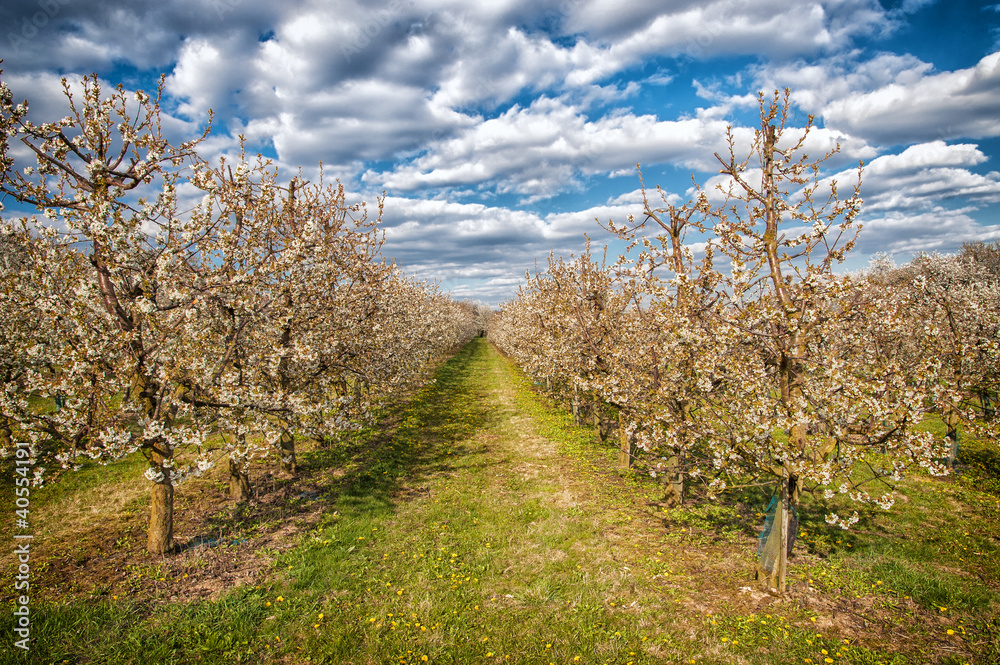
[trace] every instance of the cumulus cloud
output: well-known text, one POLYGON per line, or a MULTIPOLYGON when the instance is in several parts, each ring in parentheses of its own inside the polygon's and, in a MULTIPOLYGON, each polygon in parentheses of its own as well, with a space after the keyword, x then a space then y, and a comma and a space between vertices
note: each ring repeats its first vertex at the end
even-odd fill
POLYGON ((845 0, 838 2, 749 2, 742 0, 687 1, 665 4, 652 0, 624 3, 594 1, 575 4, 566 21, 567 31, 587 34, 597 43, 608 45, 604 56, 576 74, 578 80, 594 80, 651 54, 662 53, 698 59, 722 55, 750 54, 767 57, 785 58, 799 54, 816 54, 836 49, 848 43, 852 37, 889 29, 892 22, 879 5, 871 0, 845 0))
POLYGON ((471 126, 454 137, 431 145, 427 153, 388 172, 369 171, 364 178, 366 182, 380 182, 392 190, 411 191, 427 188, 452 188, 481 183, 502 193, 511 192, 523 196, 524 202, 532 202, 580 187, 585 175, 632 172, 636 163, 658 163, 671 162, 691 168, 712 168, 714 153, 725 149, 726 121, 709 117, 662 121, 654 116, 613 113, 591 121, 579 108, 554 99, 540 98, 526 108, 515 106, 499 116, 471 126))
MULTIPOLYGON (((987 161, 986 155, 974 144, 947 144, 941 140, 911 146, 898 154, 889 154, 878 157, 864 168, 862 178, 862 190, 866 212, 891 211, 898 213, 925 210, 955 199, 980 204, 1000 203, 1000 174, 994 171, 984 174, 976 173, 973 168, 987 161)), ((826 182, 836 180, 842 188, 853 186, 857 181, 857 171, 845 171, 827 178, 826 182)))
POLYGON ((249 39, 244 35, 233 35, 227 38, 209 40, 201 38, 187 40, 179 53, 177 62, 167 82, 167 89, 174 97, 184 100, 179 107, 179 112, 190 117, 204 117, 210 108, 224 116, 246 114, 250 109, 242 108, 239 97, 243 91, 256 85, 254 67, 248 65, 245 56, 252 55, 257 42, 256 38, 249 39))
POLYGON ((980 59, 976 66, 955 71, 908 77, 908 80, 894 81, 869 92, 850 94, 833 100, 824 106, 822 113, 827 125, 838 128, 877 143, 894 144, 940 139, 993 137, 1000 135, 1000 116, 995 112, 1000 106, 1000 51, 980 59))
POLYGON ((861 220, 863 226, 856 252, 867 255, 883 252, 892 255, 904 255, 922 252, 934 252, 951 253, 959 250, 964 242, 982 241, 989 242, 1000 240, 1000 227, 983 225, 976 221, 973 208, 950 209, 937 206, 923 212, 917 213, 898 211, 875 217, 864 216, 861 220))
POLYGON ((297 0, 279 4, 262 0, 178 0, 167 3, 156 0, 135 0, 126 4, 107 2, 103 0, 57 0, 44 4, 37 0, 11 0, 0 5, 0 23, 6 27, 4 39, 10 50, 4 55, 6 66, 26 70, 60 70, 71 64, 82 71, 103 73, 117 63, 125 63, 140 70, 169 69, 183 44, 179 36, 201 37, 240 33, 256 35, 266 31, 284 12, 295 12, 303 4, 297 0))
POLYGON ((997 203, 998 174, 987 170, 990 147, 983 139, 1000 135, 1000 52, 966 68, 946 72, 907 52, 878 52, 881 38, 901 29, 926 0, 910 0, 888 11, 876 0, 683 0, 667 3, 656 0, 345 0, 337 2, 238 0, 109 3, 103 0, 54 0, 41 20, 38 0, 11 0, 0 5, 0 24, 7 26, 4 81, 32 103, 34 118, 64 116, 57 72, 96 72, 129 88, 146 87, 160 71, 168 73, 165 126, 172 141, 186 140, 199 130, 210 107, 216 111, 216 132, 203 146, 206 158, 232 151, 238 134, 270 154, 286 173, 303 165, 309 175, 319 162, 354 189, 374 194, 386 188, 386 249, 405 266, 473 297, 499 298, 539 256, 580 251, 584 231, 597 232, 594 218, 623 220, 641 208, 641 194, 634 190, 635 163, 668 180, 670 203, 680 203, 691 170, 709 191, 720 181, 714 153, 727 154, 726 127, 732 125, 738 158, 745 156, 755 128, 756 92, 792 86, 796 125, 804 124, 803 112, 816 114, 819 126, 810 133, 804 149, 816 158, 840 144, 840 152, 823 166, 846 180, 858 159, 868 162, 863 189, 872 245, 928 247, 953 237, 982 237, 992 231, 978 225, 985 210, 997 203))
POLYGON ((480 298, 495 303, 512 295, 514 284, 537 264, 544 267, 546 258, 551 252, 558 256, 578 255, 584 248, 584 233, 590 234, 600 246, 609 238, 599 223, 613 220, 620 223, 642 210, 641 195, 634 192, 628 196, 582 210, 541 214, 502 207, 401 197, 386 197, 384 218, 386 238, 382 253, 410 271, 437 282, 455 295, 480 298))
POLYGON ((753 84, 757 90, 770 90, 788 88, 792 91, 792 99, 798 107, 813 113, 821 113, 832 102, 892 85, 907 86, 914 85, 933 72, 933 66, 910 54, 878 53, 869 56, 857 49, 832 57, 815 60, 796 59, 792 62, 765 63, 751 68, 753 84))

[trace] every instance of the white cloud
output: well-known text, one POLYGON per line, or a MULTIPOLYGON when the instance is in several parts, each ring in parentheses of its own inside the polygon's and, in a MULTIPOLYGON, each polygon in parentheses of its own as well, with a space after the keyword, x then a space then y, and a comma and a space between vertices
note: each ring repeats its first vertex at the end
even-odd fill
POLYGON ((842 0, 831 2, 799 2, 728 0, 674 2, 666 6, 661 2, 650 0, 622 3, 613 1, 584 2, 574 5, 565 23, 567 31, 587 34, 594 42, 605 46, 601 58, 574 73, 574 81, 582 83, 597 80, 652 54, 666 54, 699 59, 722 55, 750 54, 763 57, 786 58, 794 55, 823 53, 844 47, 854 37, 891 29, 891 20, 874 0, 842 0))
POLYGON ((872 91, 846 95, 831 101, 822 110, 827 125, 879 143, 892 144, 939 139, 992 137, 1000 135, 1000 65, 1000 51, 984 57, 975 67, 949 72, 910 77, 887 84, 872 91))
POLYGON ((793 62, 766 63, 752 68, 754 90, 770 90, 790 88, 793 102, 807 112, 820 113, 833 101, 868 92, 894 84, 905 86, 912 85, 933 72, 933 66, 910 54, 878 53, 869 57, 857 49, 833 57, 816 60, 797 59, 793 62))
MULTIPOLYGON (((867 213, 882 211, 899 213, 926 210, 955 199, 982 204, 1000 202, 1000 173, 994 172, 979 174, 969 169, 986 161, 986 156, 977 146, 970 144, 949 145, 940 140, 911 146, 900 153, 880 156, 865 167, 862 176, 862 193, 867 213)), ((845 171, 827 179, 836 179, 842 188, 852 186, 857 180, 855 171, 845 171)))
POLYGON ((369 184, 380 183, 392 190, 411 191, 427 188, 449 188, 481 183, 501 193, 511 192, 524 196, 526 203, 578 188, 586 175, 631 172, 637 162, 649 164, 671 162, 691 168, 714 168, 713 152, 725 150, 725 120, 710 117, 663 121, 651 115, 636 116, 629 113, 616 113, 589 121, 579 108, 554 99, 540 98, 527 108, 514 107, 497 117, 472 126, 452 138, 430 145, 429 152, 388 172, 368 171, 363 179, 369 184))
POLYGON ((965 208, 953 210, 942 207, 934 207, 926 211, 916 214, 894 211, 877 218, 863 217, 857 252, 868 255, 880 252, 897 255, 936 251, 947 253, 958 251, 964 242, 1000 240, 1000 227, 980 225, 972 215, 974 209, 965 208))
POLYGON ((595 247, 612 238, 602 230, 600 224, 612 220, 621 224, 632 214, 642 213, 641 196, 634 192, 608 203, 582 210, 552 213, 544 215, 501 207, 399 197, 387 197, 384 216, 386 239, 382 254, 396 260, 404 270, 437 282, 457 296, 481 298, 490 302, 497 302, 513 295, 513 285, 539 261, 542 265, 551 251, 557 256, 578 255, 583 249, 585 232, 595 239, 595 247))
POLYGON ((234 109, 240 115, 240 109, 224 108, 230 104, 237 105, 235 98, 239 90, 253 85, 255 72, 251 62, 249 68, 246 59, 254 54, 239 37, 209 41, 204 39, 191 39, 186 42, 180 52, 177 63, 167 82, 167 90, 177 98, 185 100, 180 106, 180 112, 190 117, 203 117, 209 108, 229 116, 234 109))

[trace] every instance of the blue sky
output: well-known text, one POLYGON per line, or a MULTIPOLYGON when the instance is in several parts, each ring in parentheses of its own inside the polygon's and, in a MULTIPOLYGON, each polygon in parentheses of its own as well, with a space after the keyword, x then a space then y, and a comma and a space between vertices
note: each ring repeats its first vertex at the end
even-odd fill
POLYGON ((291 175, 301 166, 308 176, 322 160, 328 174, 341 179, 354 199, 372 202, 385 190, 385 253, 409 273, 438 282, 454 295, 495 303, 512 296, 523 273, 549 254, 579 253, 586 232, 600 245, 607 240, 595 219, 622 221, 642 208, 635 165, 641 162, 647 185, 659 185, 679 203, 690 197, 691 176, 710 187, 717 172, 712 153, 725 150, 724 127, 754 128, 757 91, 792 88, 796 124, 814 114, 817 145, 840 143, 841 153, 826 164, 830 176, 866 161, 861 242, 843 269, 863 268, 877 251, 904 262, 916 251, 955 252, 964 241, 1000 239, 1000 4, 914 0, 506 0, 268 1, 250 0, 91 2, 80 0, 6 0, 0 10, 3 79, 41 120, 64 116, 58 78, 97 73, 104 82, 149 90, 165 73, 169 129, 180 140, 193 136, 214 108, 216 129, 202 151, 208 159, 233 151, 240 133, 291 175))

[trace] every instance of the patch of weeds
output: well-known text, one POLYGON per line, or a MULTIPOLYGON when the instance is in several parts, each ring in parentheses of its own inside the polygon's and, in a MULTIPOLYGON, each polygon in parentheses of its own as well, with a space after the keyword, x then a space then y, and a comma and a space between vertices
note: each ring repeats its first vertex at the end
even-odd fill
POLYGON ((665 524, 669 527, 679 527, 708 534, 725 541, 736 541, 748 530, 748 525, 745 518, 739 511, 736 506, 707 503, 699 503, 673 508, 662 508, 662 514, 665 524))
POLYGON ((815 629, 808 620, 792 619, 782 615, 765 613, 745 615, 715 616, 708 619, 710 639, 716 652, 723 654, 723 661, 767 664, 774 663, 798 663, 824 665, 835 663, 850 663, 860 665, 904 665, 913 662, 907 655, 887 653, 881 649, 856 640, 833 637, 815 629))
POLYGON ((987 609, 996 599, 996 594, 983 587, 978 581, 958 578, 954 575, 947 575, 935 570, 894 559, 884 559, 874 563, 868 570, 869 577, 876 578, 873 587, 884 586, 887 591, 892 591, 899 595, 907 596, 926 608, 936 609, 942 607, 968 611, 978 611, 987 609))

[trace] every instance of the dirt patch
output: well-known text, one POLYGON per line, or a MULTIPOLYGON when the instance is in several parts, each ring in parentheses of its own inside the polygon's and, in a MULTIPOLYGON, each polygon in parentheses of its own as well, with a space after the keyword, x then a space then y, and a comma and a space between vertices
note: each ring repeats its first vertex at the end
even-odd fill
POLYGON ((175 517, 176 553, 166 556, 149 555, 144 549, 148 514, 141 508, 145 493, 130 495, 127 509, 120 509, 115 519, 74 514, 74 527, 34 539, 33 550, 32 588, 38 598, 53 599, 100 596, 156 598, 178 600, 216 597, 220 591, 240 586, 260 584, 273 567, 274 555, 297 544, 301 534, 314 528, 328 506, 317 483, 304 479, 294 480, 269 470, 255 477, 258 496, 251 504, 235 507, 221 488, 221 478, 208 477, 180 486, 175 493, 175 517))

